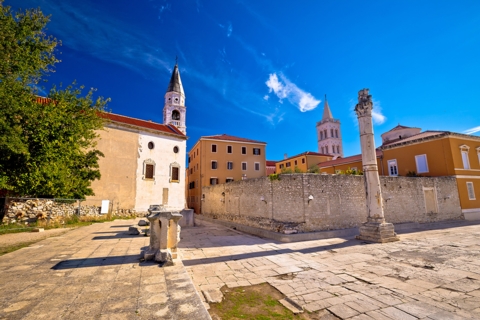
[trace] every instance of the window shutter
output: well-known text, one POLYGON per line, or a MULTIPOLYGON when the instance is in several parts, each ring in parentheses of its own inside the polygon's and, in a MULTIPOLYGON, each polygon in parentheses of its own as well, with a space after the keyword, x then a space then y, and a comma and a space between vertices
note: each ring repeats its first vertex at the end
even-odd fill
POLYGON ((145 167, 145 178, 148 179, 153 179, 154 173, 154 165, 150 164, 146 164, 145 167))
POLYGON ((470 182, 465 183, 467 184, 467 188, 469 200, 474 200, 476 199, 474 189, 473 184, 474 183, 470 182))
POLYGON ((172 167, 172 181, 179 181, 179 168, 177 167, 172 167))

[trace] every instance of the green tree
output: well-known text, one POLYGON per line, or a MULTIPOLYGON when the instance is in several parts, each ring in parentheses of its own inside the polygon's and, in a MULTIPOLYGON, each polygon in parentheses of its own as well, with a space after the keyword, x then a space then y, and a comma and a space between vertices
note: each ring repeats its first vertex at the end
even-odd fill
POLYGON ((103 120, 97 115, 104 110, 107 100, 100 97, 93 101, 94 89, 90 90, 86 95, 82 95, 82 86, 78 87, 75 83, 64 89, 53 86, 46 98, 38 98, 38 87, 41 82, 45 82, 49 73, 54 71, 54 65, 59 61, 55 55, 56 47, 61 43, 51 36, 47 36, 44 30, 49 20, 39 9, 28 9, 24 11, 14 12, 0 0, 0 190, 6 190, 7 194, 25 196, 82 197, 94 194, 90 187, 91 181, 101 178, 97 158, 103 154, 95 148, 96 130, 103 128, 103 120))

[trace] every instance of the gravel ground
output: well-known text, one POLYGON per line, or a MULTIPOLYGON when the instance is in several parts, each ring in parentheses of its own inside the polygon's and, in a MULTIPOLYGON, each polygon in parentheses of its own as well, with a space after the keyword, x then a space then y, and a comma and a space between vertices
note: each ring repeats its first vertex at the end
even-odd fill
POLYGON ((66 228, 60 228, 58 229, 54 229, 46 230, 43 232, 31 232, 13 233, 0 235, 0 247, 6 247, 23 243, 36 241, 40 241, 47 238, 61 235, 71 230, 72 229, 66 228))

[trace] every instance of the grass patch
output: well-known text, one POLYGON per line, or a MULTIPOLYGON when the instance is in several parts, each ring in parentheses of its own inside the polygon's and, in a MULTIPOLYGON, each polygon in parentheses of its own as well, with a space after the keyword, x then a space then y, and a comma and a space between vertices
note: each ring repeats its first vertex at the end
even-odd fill
MULTIPOLYGON (((41 241, 39 240, 37 241, 25 242, 23 243, 12 245, 4 247, 0 247, 0 256, 20 249, 26 247, 39 241, 41 241)), ((40 239, 42 240, 44 239, 40 239)))
POLYGON ((278 301, 284 298, 283 294, 267 283, 260 284, 246 287, 240 287, 231 289, 224 286, 221 290, 224 296, 224 300, 220 303, 210 304, 209 312, 213 320, 234 320, 238 319, 255 320, 268 320, 272 319, 279 320, 308 319, 320 319, 316 313, 310 313, 306 312, 296 315, 284 306, 278 301))

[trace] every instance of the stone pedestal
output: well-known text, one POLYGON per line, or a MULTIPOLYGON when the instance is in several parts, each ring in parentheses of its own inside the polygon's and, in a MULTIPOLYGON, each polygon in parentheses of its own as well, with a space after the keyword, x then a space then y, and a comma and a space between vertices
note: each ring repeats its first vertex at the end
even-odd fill
POLYGON ((363 170, 364 172, 364 180, 366 196, 367 214, 367 222, 362 225, 359 229, 360 233, 356 238, 363 241, 382 243, 396 241, 400 240, 395 234, 393 224, 385 222, 383 206, 383 200, 377 164, 373 130, 372 117, 373 102, 368 89, 361 89, 358 95, 358 103, 355 108, 359 123, 363 170))
POLYGON ((157 262, 161 263, 165 266, 170 266, 174 264, 174 260, 177 259, 177 245, 180 239, 180 231, 181 229, 178 223, 182 216, 180 213, 163 211, 162 205, 151 205, 148 210, 150 215, 146 216, 150 223, 150 244, 148 250, 144 254, 144 260, 154 260, 157 262))

